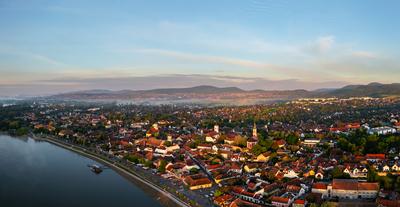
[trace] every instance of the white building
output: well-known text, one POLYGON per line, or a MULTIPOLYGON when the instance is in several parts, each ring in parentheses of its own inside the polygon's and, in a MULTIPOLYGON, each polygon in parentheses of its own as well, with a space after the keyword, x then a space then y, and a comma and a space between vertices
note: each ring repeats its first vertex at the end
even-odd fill
POLYGON ((370 134, 384 135, 396 133, 398 131, 394 128, 390 128, 392 127, 383 126, 385 127, 378 127, 369 129, 368 132, 370 134))
POLYGON ((321 193, 323 198, 330 198, 353 199, 372 199, 377 197, 379 189, 379 184, 377 183, 362 182, 358 182, 358 180, 348 179, 333 179, 332 184, 316 183, 314 184, 312 190, 313 193, 321 193))

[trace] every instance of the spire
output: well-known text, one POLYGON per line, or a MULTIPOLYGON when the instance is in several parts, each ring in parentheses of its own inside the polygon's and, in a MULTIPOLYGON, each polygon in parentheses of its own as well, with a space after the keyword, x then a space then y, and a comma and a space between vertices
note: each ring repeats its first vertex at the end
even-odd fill
POLYGON ((255 122, 254 122, 252 135, 254 136, 252 137, 257 137, 257 127, 255 122))

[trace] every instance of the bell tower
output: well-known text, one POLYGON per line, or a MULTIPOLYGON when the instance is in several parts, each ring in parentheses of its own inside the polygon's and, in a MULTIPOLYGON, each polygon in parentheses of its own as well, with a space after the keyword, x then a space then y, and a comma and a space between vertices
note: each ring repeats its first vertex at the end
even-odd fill
POLYGON ((252 136, 257 138, 257 129, 255 121, 254 123, 252 132, 252 136))

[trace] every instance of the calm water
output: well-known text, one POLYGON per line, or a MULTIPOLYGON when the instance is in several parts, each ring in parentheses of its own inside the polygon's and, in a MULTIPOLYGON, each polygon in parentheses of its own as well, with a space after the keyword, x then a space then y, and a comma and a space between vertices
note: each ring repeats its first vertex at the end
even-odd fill
POLYGON ((58 207, 67 206, 94 206, 98 207, 105 206, 122 206, 126 207, 133 206, 160 206, 160 204, 140 188, 136 186, 110 169, 106 169, 99 175, 94 174, 87 166, 87 164, 99 163, 89 159, 45 142, 37 142, 31 139, 25 138, 14 138, 0 134, 0 206, 5 206, 9 207, 18 206, 58 207))

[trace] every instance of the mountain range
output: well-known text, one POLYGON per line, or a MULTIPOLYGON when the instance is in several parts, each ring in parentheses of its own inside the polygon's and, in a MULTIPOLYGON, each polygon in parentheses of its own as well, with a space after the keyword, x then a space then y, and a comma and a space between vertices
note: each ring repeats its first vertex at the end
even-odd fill
POLYGON ((55 95, 48 97, 54 99, 82 100, 99 101, 129 101, 137 103, 172 103, 187 102, 202 103, 245 104, 264 103, 274 101, 282 101, 301 98, 322 97, 337 97, 341 98, 356 97, 377 97, 400 96, 400 83, 387 84, 375 83, 371 83, 367 85, 349 85, 341 88, 333 89, 320 89, 312 91, 302 90, 245 90, 235 87, 219 87, 204 85, 187 88, 167 88, 147 90, 122 90, 118 91, 104 90, 93 90, 72 92, 55 95))

